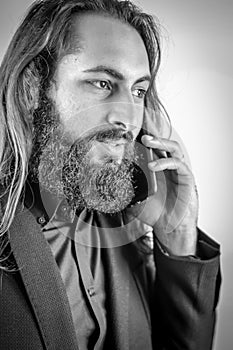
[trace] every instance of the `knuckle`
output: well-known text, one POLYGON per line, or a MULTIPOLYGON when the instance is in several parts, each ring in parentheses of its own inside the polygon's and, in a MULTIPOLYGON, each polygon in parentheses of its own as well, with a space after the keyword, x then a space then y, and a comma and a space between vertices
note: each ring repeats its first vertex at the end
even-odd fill
POLYGON ((173 142, 173 147, 176 149, 181 149, 180 145, 178 141, 175 140, 171 142, 173 142))

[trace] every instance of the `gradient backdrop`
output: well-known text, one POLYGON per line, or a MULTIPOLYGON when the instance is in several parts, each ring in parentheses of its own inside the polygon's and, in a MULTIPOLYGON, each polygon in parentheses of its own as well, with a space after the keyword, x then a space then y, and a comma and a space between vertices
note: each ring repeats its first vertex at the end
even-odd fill
MULTIPOLYGON (((218 310, 218 321, 216 333, 214 350, 231 350, 233 346, 233 272, 233 240, 232 236, 233 218, 232 206, 233 188, 232 172, 233 124, 232 106, 233 100, 233 0, 137 0, 138 4, 158 17, 162 26, 163 48, 163 58, 159 81, 159 89, 162 100, 167 108, 174 126, 186 145, 189 154, 199 190, 200 206, 199 226, 210 235, 220 242, 222 246, 222 262, 223 284, 220 303, 218 310)), ((27 7, 31 4, 31 0, 0 0, 0 61, 12 35, 27 7)))

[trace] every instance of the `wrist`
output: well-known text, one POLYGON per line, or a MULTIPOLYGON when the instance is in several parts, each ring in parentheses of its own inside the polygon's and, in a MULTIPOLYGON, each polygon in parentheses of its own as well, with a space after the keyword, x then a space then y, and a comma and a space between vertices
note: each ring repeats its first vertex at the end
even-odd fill
POLYGON ((159 243, 161 249, 167 253, 167 255, 182 256, 196 256, 197 250, 197 234, 198 236, 196 225, 195 227, 185 226, 179 227, 181 228, 175 230, 170 233, 157 235, 155 230, 156 238, 158 239, 159 243))

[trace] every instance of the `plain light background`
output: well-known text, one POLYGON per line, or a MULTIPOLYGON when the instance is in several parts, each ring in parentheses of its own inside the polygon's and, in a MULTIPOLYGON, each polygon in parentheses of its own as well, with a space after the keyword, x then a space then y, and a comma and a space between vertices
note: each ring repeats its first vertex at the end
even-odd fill
MULTIPOLYGON (((199 191, 200 204, 199 227, 222 244, 222 268, 223 282, 218 313, 214 350, 231 350, 233 346, 233 280, 232 276, 233 256, 233 241, 232 237, 233 215, 232 208, 233 186, 232 170, 233 126, 232 106, 233 102, 233 0, 137 0, 137 4, 158 17, 162 26, 162 46, 163 50, 161 70, 159 76, 159 88, 160 96, 168 111, 174 127, 184 142, 188 151, 199 191)), ((31 4, 31 0, 0 0, 0 61, 3 56, 11 37, 27 7, 31 4)))

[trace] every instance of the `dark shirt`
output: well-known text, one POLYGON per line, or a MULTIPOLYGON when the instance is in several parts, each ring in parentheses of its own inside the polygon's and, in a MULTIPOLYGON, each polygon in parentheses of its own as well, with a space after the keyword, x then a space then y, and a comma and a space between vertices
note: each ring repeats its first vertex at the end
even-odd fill
POLYGON ((88 349, 99 350, 103 349, 107 329, 105 301, 105 289, 104 270, 101 258, 101 248, 93 247, 90 231, 85 233, 90 236, 85 238, 88 244, 81 244, 77 237, 78 233, 76 229, 79 218, 70 209, 64 200, 57 199, 47 193, 43 193, 43 203, 47 204, 45 209, 40 200, 34 200, 33 206, 29 206, 35 216, 50 246, 60 271, 67 293, 80 350, 88 349))

